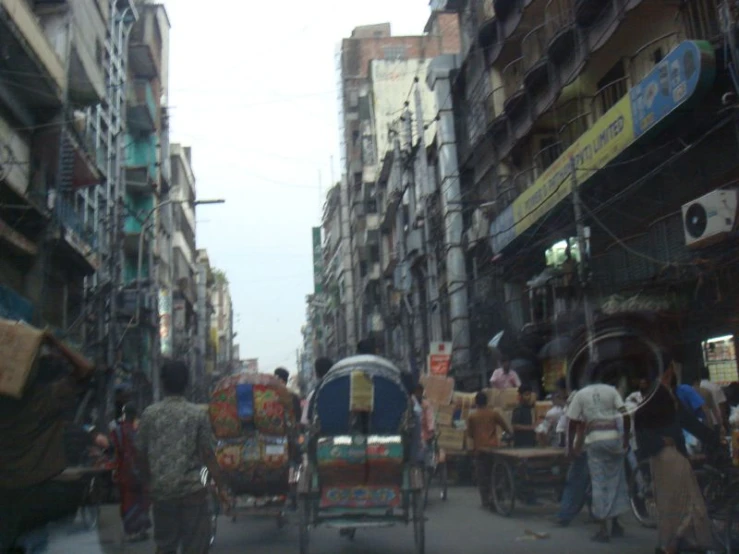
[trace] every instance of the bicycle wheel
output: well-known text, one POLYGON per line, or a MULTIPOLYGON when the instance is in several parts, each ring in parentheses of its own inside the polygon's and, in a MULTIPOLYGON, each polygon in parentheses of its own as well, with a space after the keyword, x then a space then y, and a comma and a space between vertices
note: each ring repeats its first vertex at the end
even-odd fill
POLYGON ((653 485, 651 474, 650 464, 647 459, 638 464, 637 468, 631 475, 629 481, 629 494, 632 511, 638 522, 643 526, 649 528, 656 528, 657 524, 657 511, 653 485))
POLYGON ((93 476, 87 486, 83 495, 80 511, 82 522, 85 528, 90 531, 96 529, 99 523, 100 518, 101 488, 98 476, 93 476))

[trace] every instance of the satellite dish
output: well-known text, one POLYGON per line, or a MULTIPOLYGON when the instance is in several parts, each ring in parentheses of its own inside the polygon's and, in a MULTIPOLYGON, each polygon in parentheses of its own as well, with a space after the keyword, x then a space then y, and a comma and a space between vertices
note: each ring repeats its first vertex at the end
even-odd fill
POLYGON ((708 217, 705 207, 699 203, 693 203, 687 210, 685 214, 685 227, 689 235, 695 239, 702 237, 706 230, 708 217))

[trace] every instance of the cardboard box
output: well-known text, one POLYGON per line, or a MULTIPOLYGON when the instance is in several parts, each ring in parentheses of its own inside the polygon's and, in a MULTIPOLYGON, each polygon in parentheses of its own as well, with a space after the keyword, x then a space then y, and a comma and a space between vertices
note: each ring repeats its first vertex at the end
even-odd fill
POLYGON ((21 398, 27 382, 37 359, 41 345, 45 338, 45 332, 20 322, 0 319, 0 394, 16 398, 21 398))
POLYGON ((451 405, 445 406, 438 406, 436 413, 436 420, 437 426, 452 426, 453 418, 455 411, 455 407, 451 405))
POLYGON ((517 389, 513 388, 499 390, 501 391, 498 398, 499 403, 497 407, 503 410, 511 410, 519 405, 519 394, 517 389))
POLYGON ((438 427, 439 434, 438 443, 439 448, 449 451, 461 451, 465 450, 466 430, 455 429, 451 427, 438 427))
POLYGON ((434 406, 444 406, 450 404, 454 391, 454 379, 446 377, 431 375, 425 375, 421 377, 421 382, 425 389, 425 395, 429 402, 434 406))

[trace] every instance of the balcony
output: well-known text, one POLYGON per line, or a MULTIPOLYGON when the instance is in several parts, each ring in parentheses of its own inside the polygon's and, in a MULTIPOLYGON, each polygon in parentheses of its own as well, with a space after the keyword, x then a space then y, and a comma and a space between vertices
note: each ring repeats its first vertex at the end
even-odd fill
POLYGON ((156 135, 150 135, 143 140, 135 140, 133 136, 126 134, 125 143, 126 160, 125 164, 126 168, 126 186, 128 190, 144 193, 150 193, 155 190, 158 177, 156 142, 156 135))
POLYGON ((496 202, 501 212, 506 208, 517 198, 518 194, 513 177, 511 176, 502 176, 497 187, 497 195, 496 202))
POLYGON ((151 83, 144 81, 135 81, 132 86, 128 86, 127 111, 127 117, 129 130, 135 133, 152 133, 156 131, 158 122, 157 111, 157 105, 151 83))
POLYGON ((157 11, 161 7, 154 5, 140 5, 141 12, 138 20, 131 31, 128 50, 130 67, 135 77, 150 79, 158 77, 160 73, 163 42, 157 11))
POLYGON ((654 69, 656 58, 661 59, 677 46, 680 42, 680 38, 677 32, 673 32, 654 39, 641 46, 631 57, 628 65, 630 73, 631 83, 637 83, 641 80, 654 69))
POLYGON ((602 14, 607 3, 602 0, 574 0, 574 9, 578 25, 585 27, 589 26, 596 22, 602 14))
POLYGON ((682 3, 682 13, 686 28, 687 40, 705 40, 716 43, 722 36, 718 11, 716 7, 718 3, 714 0, 687 0, 682 3))
POLYGON ((564 150, 562 143, 558 139, 558 141, 543 147, 534 155, 534 166, 538 175, 542 173, 560 157, 564 150))
POLYGON ((547 83, 549 75, 548 66, 547 41, 547 31, 546 24, 541 24, 529 32, 522 40, 522 70, 524 74, 524 85, 532 92, 534 92, 547 83))
POLYGON ((56 238, 70 254, 69 259, 75 260, 85 274, 91 274, 100 268, 100 257, 98 251, 98 237, 90 219, 86 219, 84 214, 75 203, 76 199, 62 198, 57 201, 56 208, 56 214, 61 227, 56 238))
POLYGON ((406 249, 409 260, 412 260, 423 255, 424 253, 423 231, 420 229, 413 229, 408 234, 406 238, 406 249))
POLYGON ((513 176, 512 185, 515 191, 516 196, 520 195, 526 190, 535 182, 537 175, 537 169, 534 165, 517 173, 513 176))
POLYGON ((607 84, 597 91, 592 100, 591 107, 591 112, 594 122, 600 118, 627 93, 629 88, 628 84, 629 76, 624 76, 607 84))
POLYGON ((519 57, 506 65, 502 72, 502 78, 504 85, 505 96, 504 109, 509 114, 516 109, 525 96, 525 91, 523 87, 523 58, 519 57))
POLYGON ((487 98, 489 95, 490 84, 486 74, 483 73, 469 93, 467 97, 467 105, 469 108, 467 114, 467 127, 469 143, 473 148, 484 134, 487 127, 488 120, 487 109, 487 98))
MULTIPOLYGON (((70 23, 72 31, 69 65, 69 97, 75 104, 83 106, 91 106, 102 102, 106 94, 105 74, 103 64, 107 25, 96 3, 92 1, 84 2, 71 2, 67 0, 67 5, 71 13, 70 23)), ((43 18, 43 11, 38 8, 37 1, 37 13, 43 18)), ((52 16, 51 24, 55 23, 52 16)))
POLYGON ((571 146, 582 134, 588 130, 589 126, 590 112, 588 111, 579 114, 575 116, 562 125, 558 132, 559 140, 565 150, 571 146))
POLYGON ((574 6, 574 0, 549 0, 545 8, 545 33, 549 58, 556 65, 564 64, 569 59, 576 57, 578 44, 574 6))
MULTIPOLYGON (((11 108, 26 106, 33 108, 57 107, 61 105, 66 79, 64 64, 54 50, 35 14, 27 0, 0 0, 0 78, 0 95, 6 103, 8 98, 14 97, 13 101, 9 103, 11 108), (7 70, 12 76, 7 88, 2 77, 7 70)), ((33 112, 24 110, 23 117, 33 119, 33 112)))

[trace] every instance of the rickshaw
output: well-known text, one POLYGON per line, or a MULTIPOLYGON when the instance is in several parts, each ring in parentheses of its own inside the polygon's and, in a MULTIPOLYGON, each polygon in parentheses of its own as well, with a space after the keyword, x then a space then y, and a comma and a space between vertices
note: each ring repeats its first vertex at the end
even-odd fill
MULTIPOLYGON (((295 421, 291 394, 281 381, 272 375, 242 373, 221 379, 212 393, 208 409, 211 425, 216 441, 215 448, 216 458, 235 500, 232 512, 232 522, 242 515, 275 518, 279 529, 287 523, 286 513, 287 503, 291 493, 291 465, 297 446, 297 425, 295 421)), ((215 489, 211 485, 213 516, 211 534, 211 545, 215 540, 217 518, 220 508, 215 489)), ((201 481, 205 484, 213 485, 206 468, 201 471, 201 481)))
POLYGON ((412 400, 404 382, 404 374, 395 365, 378 356, 363 355, 347 358, 335 364, 316 389, 312 403, 312 416, 308 432, 306 461, 301 468, 298 481, 299 543, 301 554, 308 554, 310 530, 320 525, 339 529, 343 535, 353 538, 357 529, 377 528, 403 524, 413 526, 416 553, 425 554, 424 481, 422 464, 413 464, 415 423, 412 400))

